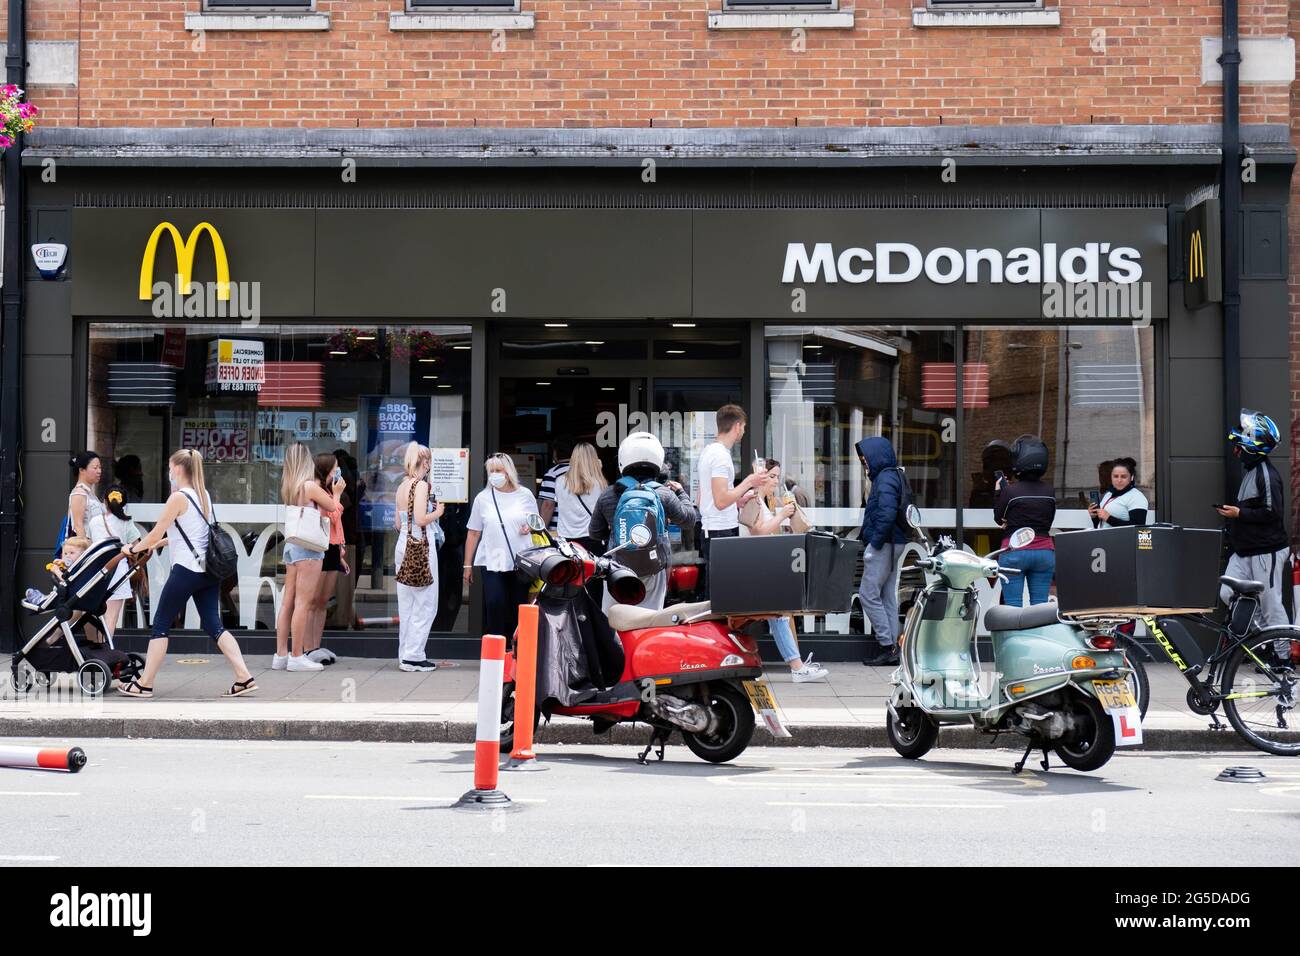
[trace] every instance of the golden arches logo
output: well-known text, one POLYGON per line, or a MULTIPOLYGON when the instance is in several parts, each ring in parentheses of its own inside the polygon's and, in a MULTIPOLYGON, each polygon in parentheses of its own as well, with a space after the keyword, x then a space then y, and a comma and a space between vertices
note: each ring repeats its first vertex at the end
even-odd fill
POLYGON ((194 260, 200 236, 205 232, 210 236, 215 260, 217 283, 217 297, 221 300, 230 300, 230 280, 228 260, 222 239, 214 226, 206 221, 195 226, 184 242, 178 229, 171 222, 162 222, 153 231, 145 247, 140 273, 138 294, 141 300, 152 300, 153 275, 158 243, 164 232, 168 233, 174 246, 179 280, 179 295, 186 295, 191 291, 194 260))
POLYGON ((1206 277, 1205 264, 1204 242, 1200 230, 1196 229, 1192 234, 1190 241, 1188 273, 1189 280, 1193 281, 1206 277))

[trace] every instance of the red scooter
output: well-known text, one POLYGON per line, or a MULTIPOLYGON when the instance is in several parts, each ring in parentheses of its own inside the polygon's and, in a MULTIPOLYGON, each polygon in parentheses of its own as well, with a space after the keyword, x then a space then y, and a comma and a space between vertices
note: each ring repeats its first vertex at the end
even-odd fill
MULTIPOLYGON (((703 760, 717 763, 734 759, 747 748, 754 730, 757 706, 772 732, 785 736, 767 685, 761 681, 762 667, 756 642, 738 629, 750 621, 711 614, 709 602, 673 605, 657 611, 633 606, 645 596, 641 579, 607 555, 595 557, 576 543, 555 538, 542 528, 533 527, 535 538, 548 543, 520 553, 515 563, 521 573, 544 584, 537 596, 539 612, 537 699, 541 713, 589 718, 597 735, 618 723, 640 721, 651 726, 651 740, 637 759, 644 764, 655 746, 660 761, 672 731, 680 731, 689 749, 703 760), (582 585, 593 577, 603 578, 615 602, 605 619, 582 585)), ((503 750, 513 735, 515 664, 512 650, 506 654, 502 732, 503 750)))

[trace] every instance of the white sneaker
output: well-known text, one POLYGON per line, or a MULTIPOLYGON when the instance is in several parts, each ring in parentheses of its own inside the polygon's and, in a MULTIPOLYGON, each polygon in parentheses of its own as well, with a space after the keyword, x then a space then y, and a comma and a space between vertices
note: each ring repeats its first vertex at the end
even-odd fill
POLYGON ((290 655, 287 664, 287 670, 292 672, 301 671, 323 671, 324 665, 310 659, 306 655, 298 656, 294 656, 290 655))
POLYGON ((404 660, 399 662, 399 669, 404 672, 430 672, 436 669, 436 663, 427 660, 419 661, 406 661, 404 660))
POLYGON ((289 659, 289 655, 279 655, 273 653, 271 660, 271 670, 285 670, 289 659))
POLYGON ((816 681, 823 679, 828 676, 829 672, 821 667, 806 664, 798 670, 792 671, 792 681, 795 683, 800 683, 816 681))
POLYGON ((325 647, 319 647, 307 653, 305 656, 314 661, 323 665, 329 665, 335 663, 337 659, 335 653, 325 647))

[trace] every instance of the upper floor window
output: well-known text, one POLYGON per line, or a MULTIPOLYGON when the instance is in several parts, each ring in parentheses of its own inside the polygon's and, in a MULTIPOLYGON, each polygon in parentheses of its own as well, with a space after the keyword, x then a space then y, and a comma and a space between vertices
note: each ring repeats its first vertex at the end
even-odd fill
POLYGON ((237 12, 242 11, 256 12, 286 10, 309 10, 313 8, 314 0, 204 0, 205 9, 237 12))
POLYGON ((837 0, 724 0, 723 5, 724 10, 743 10, 788 9, 793 8, 804 9, 818 8, 834 10, 837 6, 837 0))
POLYGON ((469 10, 477 10, 498 11, 503 9, 510 10, 517 9, 519 0, 408 0, 408 9, 412 11, 444 9, 451 8, 469 10))
POLYGON ((927 0, 927 7, 932 10, 974 11, 985 10, 1024 10, 1043 9, 1042 0, 927 0))

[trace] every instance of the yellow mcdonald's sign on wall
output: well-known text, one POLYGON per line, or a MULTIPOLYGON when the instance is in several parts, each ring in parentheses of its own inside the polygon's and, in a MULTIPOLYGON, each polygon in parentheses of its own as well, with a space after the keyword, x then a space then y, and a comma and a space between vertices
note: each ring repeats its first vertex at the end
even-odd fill
POLYGON ((1192 281, 1206 277, 1204 243, 1201 231, 1197 229, 1191 233, 1189 248, 1188 277, 1192 281))
POLYGON ((179 231, 172 223, 163 221, 154 229, 145 247, 140 270, 138 295, 141 300, 152 300, 153 276, 158 243, 165 232, 169 235, 174 247, 179 279, 179 295, 185 295, 192 291, 193 266, 200 236, 205 232, 209 235, 213 249, 216 271, 217 299, 229 301, 230 297, 230 279, 228 259, 223 242, 216 228, 209 222, 201 222, 193 228, 187 239, 183 240, 179 231))

